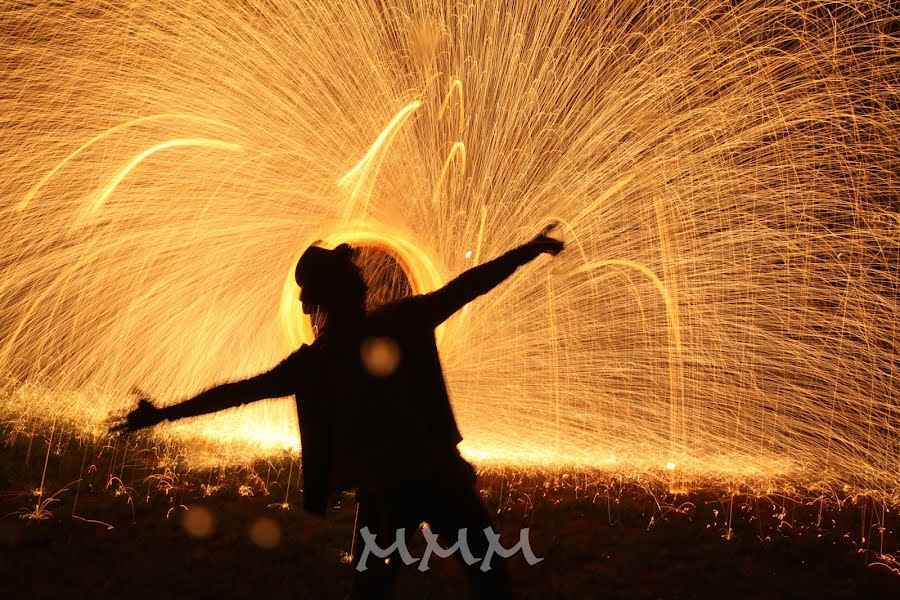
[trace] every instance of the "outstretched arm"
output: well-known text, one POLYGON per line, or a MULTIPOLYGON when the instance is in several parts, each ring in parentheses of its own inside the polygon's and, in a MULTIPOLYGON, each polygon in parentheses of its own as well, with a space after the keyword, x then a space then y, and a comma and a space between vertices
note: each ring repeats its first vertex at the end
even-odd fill
POLYGON ((280 379, 275 376, 275 369, 247 379, 219 384, 204 391, 191 398, 170 406, 159 409, 164 420, 174 420, 216 412, 266 398, 279 397, 289 395, 292 391, 280 379))
POLYGON ((497 258, 466 271, 435 292, 421 296, 419 302, 429 322, 436 327, 469 302, 491 290, 515 272, 517 268, 531 261, 545 252, 554 256, 564 249, 563 241, 547 236, 556 225, 550 225, 531 241, 509 251, 497 258))
POLYGON ((296 368, 296 361, 301 360, 303 347, 271 370, 247 379, 216 385, 188 399, 170 406, 158 408, 140 392, 141 398, 137 407, 121 420, 113 425, 111 430, 127 433, 155 425, 166 420, 174 420, 211 413, 267 398, 275 398, 289 395, 294 392, 292 371, 296 368))

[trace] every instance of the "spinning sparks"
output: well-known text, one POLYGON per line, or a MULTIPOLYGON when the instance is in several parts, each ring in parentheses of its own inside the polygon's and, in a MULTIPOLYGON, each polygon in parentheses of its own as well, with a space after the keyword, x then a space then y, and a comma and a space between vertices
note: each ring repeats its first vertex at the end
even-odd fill
MULTIPOLYGON (((295 260, 314 239, 365 246, 391 256, 415 292, 428 291, 559 221, 569 249, 554 262, 539 260, 456 316, 439 333, 444 366, 469 457, 485 462, 544 467, 568 464, 636 472, 654 468, 680 478, 720 474, 739 481, 784 477, 900 496, 898 362, 900 133, 897 22, 881 2, 659 2, 515 3, 350 2, 167 0, 149 3, 6 4, 0 10, 0 205, 4 226, 0 232, 0 368, 10 376, 0 415, 39 414, 93 428, 111 410, 128 407, 132 385, 172 402, 219 381, 266 370, 312 335, 291 280, 295 260)), ((291 401, 275 400, 161 429, 159 434, 192 440, 297 447, 296 415, 291 401)))

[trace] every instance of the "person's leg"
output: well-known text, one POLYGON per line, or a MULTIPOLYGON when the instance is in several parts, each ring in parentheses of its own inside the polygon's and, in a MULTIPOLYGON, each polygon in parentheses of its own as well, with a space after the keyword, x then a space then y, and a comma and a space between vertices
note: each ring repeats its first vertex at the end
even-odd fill
POLYGON ((393 541, 388 534, 388 521, 383 499, 377 496, 358 493, 358 512, 354 531, 352 565, 355 570, 350 599, 389 598, 398 566, 395 561, 385 562, 384 558, 375 556, 371 551, 365 552, 366 543, 360 531, 365 528, 376 534, 376 542, 380 548, 388 548, 393 541), (365 558, 364 570, 360 571, 358 567, 362 558, 365 558))
POLYGON ((467 565, 460 551, 456 553, 467 573, 473 597, 478 598, 503 599, 512 597, 511 584, 507 568, 504 559, 495 554, 490 561, 490 570, 481 571, 482 560, 487 554, 489 543, 483 529, 494 526, 475 486, 475 481, 464 474, 449 477, 435 484, 433 494, 429 494, 427 512, 427 520, 432 530, 442 538, 445 548, 452 546, 459 540, 459 529, 466 529, 467 543, 473 557, 480 559, 471 565, 467 565))
POLYGON ((398 530, 403 528, 405 533, 404 543, 407 544, 416 531, 421 520, 415 512, 416 505, 411 504, 407 494, 401 492, 388 495, 358 494, 359 512, 354 534, 352 563, 354 568, 354 579, 351 594, 353 599, 390 598, 397 572, 403 560, 400 548, 395 548, 387 558, 375 555, 372 551, 366 552, 366 543, 362 529, 367 527, 370 534, 375 533, 375 542, 380 549, 387 549, 398 541, 398 530), (364 557, 366 570, 361 571, 357 568, 364 557))

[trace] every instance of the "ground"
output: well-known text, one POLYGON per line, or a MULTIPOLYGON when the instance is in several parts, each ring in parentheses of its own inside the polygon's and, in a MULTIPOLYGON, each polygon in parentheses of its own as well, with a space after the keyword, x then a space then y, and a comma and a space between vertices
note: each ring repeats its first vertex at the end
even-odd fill
MULTIPOLYGON (((20 443, 0 448, 0 563, 0 597, 9 598, 125 597, 131 600, 147 598, 344 598, 354 573, 341 559, 349 550, 356 505, 352 495, 344 495, 324 520, 303 513, 301 483, 293 466, 242 471, 243 479, 216 471, 173 474, 161 469, 148 475, 108 446, 80 453, 57 446, 54 454, 25 451, 20 443), (248 531, 263 518, 281 539, 254 542, 248 531), (185 524, 205 511, 213 518, 210 533, 203 534, 185 524), (43 513, 34 507, 59 488, 63 490, 43 513), (44 477, 44 496, 34 495, 44 477)), ((518 539, 521 528, 528 527, 531 548, 543 561, 529 566, 520 552, 508 560, 517 596, 524 598, 900 598, 900 574, 891 571, 896 511, 860 496, 838 501, 803 501, 782 496, 755 496, 710 489, 675 495, 632 482, 558 478, 558 474, 523 474, 483 473, 478 482, 508 548, 518 539)), ((397 582, 397 598, 465 598, 465 579, 454 559, 432 559, 427 573, 405 566, 397 582)), ((413 556, 421 556, 424 545, 420 535, 411 547, 413 556)))

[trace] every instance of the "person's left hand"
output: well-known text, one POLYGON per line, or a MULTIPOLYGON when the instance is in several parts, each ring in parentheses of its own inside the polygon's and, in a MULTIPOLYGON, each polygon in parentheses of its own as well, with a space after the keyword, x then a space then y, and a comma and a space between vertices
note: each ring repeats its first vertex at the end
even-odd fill
POLYGON ((557 223, 551 223, 542 230, 536 237, 531 240, 530 245, 536 249, 539 253, 546 253, 556 257, 564 248, 564 242, 548 235, 557 227, 557 223))
POLYGON ((135 389, 135 393, 139 396, 138 406, 127 414, 125 417, 111 420, 109 431, 112 433, 129 433, 155 425, 165 420, 162 415, 162 411, 149 400, 146 395, 139 390, 135 389))

